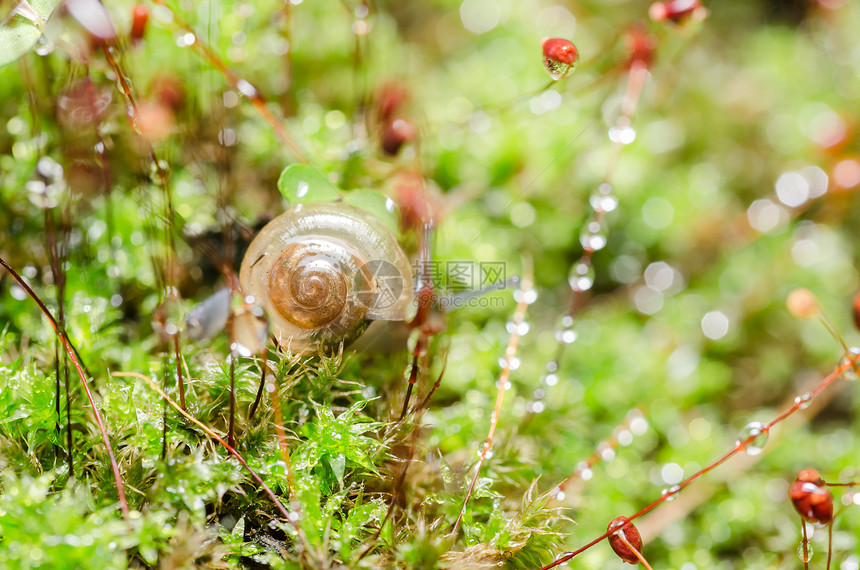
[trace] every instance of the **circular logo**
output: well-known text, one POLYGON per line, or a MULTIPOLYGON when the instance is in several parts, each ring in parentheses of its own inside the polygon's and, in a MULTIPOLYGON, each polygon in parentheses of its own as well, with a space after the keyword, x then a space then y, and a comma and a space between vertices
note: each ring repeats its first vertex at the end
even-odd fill
POLYGON ((395 265, 385 260, 369 260, 360 269, 360 273, 367 277, 367 285, 372 291, 371 295, 360 294, 358 297, 368 310, 383 310, 394 306, 399 300, 404 290, 404 278, 395 265))

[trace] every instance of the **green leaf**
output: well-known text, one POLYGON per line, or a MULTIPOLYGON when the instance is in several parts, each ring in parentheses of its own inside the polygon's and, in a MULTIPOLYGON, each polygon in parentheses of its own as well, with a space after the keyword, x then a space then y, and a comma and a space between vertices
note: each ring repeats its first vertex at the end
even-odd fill
POLYGON ((321 202, 331 202, 341 198, 342 194, 324 175, 312 167, 307 165, 293 164, 283 170, 278 181, 278 189, 289 204, 321 202))
POLYGON ((36 22, 20 14, 11 15, 12 9, 19 4, 16 0, 2 2, 0 9, 0 36, 0 67, 4 66, 17 60, 31 50, 41 36, 45 23, 61 0, 29 0, 29 6, 44 21, 36 22))
POLYGON ((343 480, 345 472, 346 462, 346 457, 342 454, 337 454, 329 457, 329 462, 335 477, 336 477, 341 488, 343 488, 343 480))
POLYGON ((393 232, 397 231, 398 220, 396 207, 392 199, 386 196, 382 193, 376 190, 365 188, 358 188, 347 192, 344 196, 344 200, 348 203, 372 215, 384 223, 393 232))

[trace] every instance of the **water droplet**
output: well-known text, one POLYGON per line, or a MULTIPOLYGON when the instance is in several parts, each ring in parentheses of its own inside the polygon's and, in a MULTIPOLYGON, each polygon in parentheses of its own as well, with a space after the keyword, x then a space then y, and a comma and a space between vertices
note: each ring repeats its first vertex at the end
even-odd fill
POLYGON ((858 376, 858 372, 860 372, 860 360, 858 360, 857 355, 860 354, 860 348, 855 347, 851 347, 848 352, 844 355, 840 361, 840 366, 849 365, 853 360, 854 364, 850 366, 842 373, 841 377, 842 379, 852 381, 857 380, 858 376))
POLYGON ((624 429, 620 429, 616 435, 616 439, 619 445, 624 446, 629 446, 633 441, 634 437, 631 431, 624 429))
POLYGON ((665 501, 668 502, 674 501, 677 497, 681 489, 680 485, 674 485, 670 487, 662 489, 661 495, 665 497, 665 501))
POLYGON ((739 440, 735 443, 742 448, 740 449, 749 455, 757 455, 761 453, 768 440, 769 432, 767 428, 759 422, 750 422, 741 430, 739 440))
POLYGON ((234 315, 231 327, 231 339, 232 343, 231 348, 245 358, 261 353, 265 347, 268 337, 268 327, 267 322, 260 318, 251 310, 242 309, 234 315))
POLYGON ((547 374, 544 378, 544 383, 548 386, 553 386, 557 384, 558 382, 558 376, 555 374, 550 373, 552 374, 547 374))
POLYGON ((596 451, 604 461, 612 461, 615 457, 616 453, 612 446, 605 442, 604 442, 597 446, 596 451))
POLYGON ((798 407, 800 409, 805 409, 809 407, 812 397, 812 393, 807 392, 801 395, 800 395, 795 398, 794 402, 798 407))
POLYGON ((577 333, 572 330, 561 330, 556 333, 556 337, 557 341, 566 344, 571 344, 576 341, 577 337, 577 333))
POLYGON ((607 244, 607 231, 604 225, 594 219, 584 226, 580 235, 580 242, 586 251, 596 251, 602 249, 607 244))
POLYGON ((810 186, 808 182, 800 172, 793 171, 783 173, 778 179, 775 184, 776 192, 779 201, 789 207, 798 207, 804 204, 810 198, 810 186))
POLYGON ((570 286, 573 291, 581 292, 590 290, 594 283, 595 275, 594 267, 589 263, 578 262, 574 265, 570 271, 569 282, 570 286))
POLYGON ((569 41, 562 38, 547 38, 542 43, 544 63, 545 68, 553 80, 557 81, 563 78, 575 68, 578 62, 579 55, 577 49, 574 44, 569 41))
POLYGON ((604 213, 613 211, 617 208, 618 200, 613 196, 602 195, 598 192, 591 195, 589 202, 594 211, 600 213, 604 213))
POLYGON ((522 301, 527 304, 531 304, 536 301, 538 296, 537 291, 533 289, 523 291, 518 289, 514 294, 514 299, 518 302, 522 301))
POLYGON ((152 324, 154 331, 166 339, 173 337, 179 333, 184 327, 184 309, 182 301, 177 292, 173 291, 169 291, 166 295, 164 300, 155 310, 152 315, 152 324))
POLYGON ((608 135, 611 141, 626 145, 632 143, 636 137, 636 133, 630 124, 630 119, 627 117, 620 117, 615 125, 609 129, 608 135))
POLYGON ((648 429, 649 424, 647 419, 642 416, 640 411, 640 413, 634 417, 630 418, 629 422, 629 426, 630 430, 633 434, 638 436, 646 433, 648 429))
POLYGON ((184 33, 180 33, 176 38, 175 42, 178 47, 185 47, 193 45, 196 41, 196 38, 194 34, 189 32, 184 33))
POLYGON ((811 542, 807 541, 805 544, 803 540, 798 544, 797 551, 797 555, 801 562, 807 563, 811 561, 813 554, 813 547, 811 542))
POLYGON ((245 80, 241 78, 237 83, 236 87, 238 91, 250 99, 254 99, 259 97, 258 93, 255 87, 245 80))
POLYGON ((37 47, 36 45, 35 52, 40 56, 45 56, 49 55, 56 49, 56 45, 52 41, 48 40, 45 36, 40 36, 37 42, 37 47))

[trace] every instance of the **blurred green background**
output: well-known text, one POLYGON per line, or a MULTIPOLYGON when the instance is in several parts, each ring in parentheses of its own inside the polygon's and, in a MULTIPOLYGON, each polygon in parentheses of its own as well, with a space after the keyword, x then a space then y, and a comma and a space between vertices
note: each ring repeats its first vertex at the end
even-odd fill
MULTIPOLYGON (((370 187, 396 199, 405 175, 421 176, 438 212, 431 254, 440 263, 504 262, 508 276, 521 274, 524 257, 532 260, 538 300, 530 308, 493 448, 458 541, 447 540, 487 430, 514 302, 510 291, 489 293, 483 306, 453 310, 431 348, 431 367, 418 390, 422 396, 448 362, 415 439, 392 424, 402 406, 408 352, 345 351, 345 369, 323 362, 278 363, 291 451, 300 458, 325 445, 326 423, 360 401, 362 419, 345 469, 341 452, 296 468, 303 491, 294 499, 306 515, 318 567, 537 566, 602 534, 614 516, 630 515, 731 448, 748 421, 767 422, 832 370, 844 351, 818 320, 797 320, 785 309, 785 297, 797 287, 807 287, 850 347, 859 343, 851 312, 858 283, 860 42, 860 6, 854 2, 712 1, 706 20, 673 24, 648 21, 648 1, 471 0, 238 2, 213 0, 169 4, 237 75, 257 88, 313 166, 344 191, 370 187), (619 208, 607 216, 608 244, 594 256, 596 280, 552 387, 539 379, 556 350, 555 333, 569 300, 568 271, 581 254, 580 229, 590 217, 589 197, 607 174, 612 148, 607 132, 616 122, 626 82, 626 33, 639 21, 658 45, 633 123, 636 134, 611 173, 619 208), (561 511, 574 525, 541 510, 534 526, 559 532, 556 539, 511 530, 531 484, 544 493, 571 474, 636 408, 642 412, 641 433, 592 468, 589 480, 567 487, 561 511), (418 128, 418 137, 392 157, 380 151, 379 92, 392 80, 409 94, 399 112, 418 128), (541 62, 541 39, 568 37, 581 52, 577 71, 552 86, 541 62), (384 514, 408 442, 417 446, 399 505, 371 555, 358 559, 384 514), (547 393, 535 409, 535 389, 547 393)), ((146 141, 169 173, 178 282, 186 311, 222 284, 214 262, 246 243, 254 228, 287 207, 277 188, 278 175, 297 158, 164 7, 153 5, 143 41, 129 41, 133 3, 119 0, 106 6, 118 34, 114 51, 137 99, 142 136, 130 127, 116 74, 79 21, 61 7, 46 28, 46 40, 0 74, 0 253, 57 309, 46 230, 49 217, 68 243, 66 305, 69 333, 92 373, 137 515, 129 535, 120 521, 102 444, 74 375, 72 389, 77 479, 67 477, 63 433, 54 429, 54 335, 20 287, 0 277, 0 465, 6 474, 0 495, 0 561, 10 568, 71 568, 301 565, 261 538, 274 511, 241 470, 174 414, 169 417, 171 459, 161 462, 161 399, 138 380, 108 376, 109 371, 134 371, 160 378, 172 366, 151 326, 151 316, 164 293, 165 205, 146 141), (98 114, 80 101, 99 101, 98 114)), ((786 492, 798 469, 813 467, 828 481, 858 481, 857 382, 839 380, 809 407, 774 429, 762 455, 734 458, 637 523, 654 568, 797 568, 800 525, 786 492)), ((184 345, 194 414, 219 429, 225 427, 228 341, 219 339, 184 345)), ((833 493, 841 511, 834 528, 834 568, 859 568, 860 495, 839 488, 833 493)), ((244 422, 241 452, 285 493, 269 407, 261 421, 244 422)), ((571 562, 582 568, 622 568, 621 561, 602 543, 571 562)), ((243 359, 238 373, 240 416, 254 397, 259 367, 243 359)), ((824 567, 827 531, 815 530, 812 567, 824 567)), ((405 229, 398 238, 414 260, 416 232, 405 229)))

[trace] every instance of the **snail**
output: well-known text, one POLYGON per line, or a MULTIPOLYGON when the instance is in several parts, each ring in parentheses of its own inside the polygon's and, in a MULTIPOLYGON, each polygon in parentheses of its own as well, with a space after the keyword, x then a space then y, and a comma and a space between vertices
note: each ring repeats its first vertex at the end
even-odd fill
POLYGON ((244 295, 254 297, 268 314, 271 330, 279 345, 288 346, 295 353, 319 351, 353 340, 361 335, 371 320, 404 321, 412 294, 412 281, 409 262, 392 232, 379 220, 366 212, 342 202, 295 204, 264 227, 250 244, 240 267, 240 283, 244 295))

